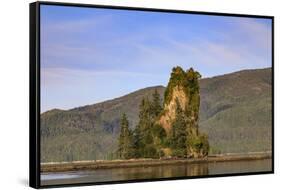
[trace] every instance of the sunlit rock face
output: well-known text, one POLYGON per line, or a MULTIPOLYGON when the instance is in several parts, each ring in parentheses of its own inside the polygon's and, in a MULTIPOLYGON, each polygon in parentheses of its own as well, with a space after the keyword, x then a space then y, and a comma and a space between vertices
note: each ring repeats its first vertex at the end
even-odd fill
POLYGON ((208 148, 204 147, 205 144, 208 143, 206 136, 200 134, 198 130, 199 114, 200 101, 199 82, 201 75, 196 71, 191 68, 185 72, 181 67, 174 67, 171 74, 170 79, 165 92, 164 97, 164 106, 162 114, 159 118, 158 122, 166 131, 167 135, 171 135, 172 127, 174 122, 176 118, 177 103, 180 107, 184 113, 185 117, 184 117, 186 125, 187 141, 187 152, 189 156, 194 157, 202 157, 208 154, 208 148))
POLYGON ((164 111, 159 120, 159 122, 165 130, 167 134, 168 133, 169 133, 171 129, 173 120, 175 119, 176 112, 176 100, 177 98, 183 110, 184 110, 187 103, 187 98, 182 88, 183 87, 180 87, 176 86, 173 90, 172 98, 170 102, 166 103, 164 106, 164 111))

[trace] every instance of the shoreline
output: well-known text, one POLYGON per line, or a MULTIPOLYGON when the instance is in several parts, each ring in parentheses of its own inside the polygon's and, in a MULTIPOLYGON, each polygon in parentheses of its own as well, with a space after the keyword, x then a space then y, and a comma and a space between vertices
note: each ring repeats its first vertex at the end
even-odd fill
POLYGON ((272 158, 272 152, 264 152, 262 153, 257 153, 237 154, 233 154, 235 153, 229 154, 211 155, 207 157, 203 158, 182 158, 174 159, 176 158, 166 159, 140 159, 118 160, 96 160, 81 161, 65 162, 61 162, 41 163, 41 168, 40 166, 41 173, 56 172, 60 172, 88 170, 107 169, 119 168, 142 167, 147 167, 164 165, 187 164, 203 163, 218 162, 240 161, 268 159, 272 158))

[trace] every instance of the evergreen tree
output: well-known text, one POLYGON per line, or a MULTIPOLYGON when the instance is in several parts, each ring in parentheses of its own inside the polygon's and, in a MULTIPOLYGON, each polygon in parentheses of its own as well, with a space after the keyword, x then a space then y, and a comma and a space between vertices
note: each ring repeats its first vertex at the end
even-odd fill
POLYGON ((183 157, 186 155, 186 151, 187 129, 186 117, 182 109, 178 100, 177 98, 176 100, 176 114, 175 119, 172 124, 172 135, 171 144, 172 152, 174 156, 183 157))
POLYGON ((141 139, 142 139, 142 137, 141 130, 139 125, 138 124, 135 128, 133 135, 134 138, 133 139, 134 152, 134 156, 135 158, 139 158, 142 157, 143 144, 141 143, 143 143, 141 139))
POLYGON ((147 97, 142 99, 139 109, 139 122, 137 126, 136 127, 134 134, 135 144, 134 142, 135 148, 135 153, 138 157, 142 157, 151 158, 157 156, 157 151, 153 144, 152 128, 154 124, 154 118, 152 108, 152 104, 147 97))
POLYGON ((193 70, 193 68, 190 68, 186 73, 187 85, 189 93, 189 97, 190 99, 189 103, 186 107, 185 111, 188 118, 187 123, 187 152, 189 156, 196 157, 203 157, 208 155, 209 149, 209 144, 207 135, 201 133, 200 135, 198 128, 199 128, 199 119, 200 97, 200 93, 199 80, 201 77, 200 73, 193 70))
POLYGON ((165 131, 163 127, 159 124, 155 123, 154 124, 152 128, 153 144, 156 150, 156 155, 154 156, 159 158, 163 156, 164 156, 164 152, 162 150, 163 147, 166 142, 165 139, 166 141, 166 136, 167 136, 165 131))
POLYGON ((121 159, 128 159, 132 157, 133 157, 134 152, 133 147, 133 138, 131 130, 129 128, 129 123, 126 115, 125 112, 122 116, 120 125, 121 125, 120 131, 120 135, 118 141, 118 154, 121 159))
POLYGON ((153 94, 152 93, 152 97, 151 112, 153 117, 156 118, 160 114, 162 110, 161 101, 160 95, 157 90, 156 88, 153 94))

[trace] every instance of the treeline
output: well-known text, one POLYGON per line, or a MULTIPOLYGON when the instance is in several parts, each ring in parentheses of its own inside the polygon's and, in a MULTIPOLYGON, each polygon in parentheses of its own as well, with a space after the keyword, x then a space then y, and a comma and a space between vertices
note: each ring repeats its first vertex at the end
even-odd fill
POLYGON ((165 144, 166 136, 165 130, 159 125, 155 121, 159 116, 162 110, 161 102, 159 94, 156 89, 152 96, 152 100, 149 100, 148 97, 143 98, 139 107, 139 121, 134 130, 132 131, 129 127, 129 123, 126 114, 124 113, 121 118, 120 126, 120 135, 118 141, 118 148, 117 153, 118 157, 122 159, 137 158, 158 158, 164 155, 163 151, 161 149, 163 144, 165 144))

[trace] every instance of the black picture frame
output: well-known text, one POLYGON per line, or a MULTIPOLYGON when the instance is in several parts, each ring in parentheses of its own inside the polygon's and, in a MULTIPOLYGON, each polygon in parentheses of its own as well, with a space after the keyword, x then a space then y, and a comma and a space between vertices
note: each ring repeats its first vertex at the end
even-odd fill
POLYGON ((97 185, 105 184, 109 184, 143 182, 186 179, 201 178, 226 177, 231 176, 257 175, 262 174, 274 174, 274 16, 240 14, 196 11, 179 10, 161 9, 152 8, 130 7, 120 6, 100 5, 69 3, 39 1, 29 4, 29 34, 30 42, 29 57, 30 61, 29 102, 29 175, 29 183, 30 187, 37 188, 67 187, 72 186, 97 185), (42 186, 40 183, 40 5, 66 6, 71 7, 103 8, 104 9, 133 10, 151 12, 178 13, 223 16, 255 18, 264 18, 271 19, 272 23, 272 56, 271 54, 272 62, 272 170, 264 172, 235 173, 233 174, 221 174, 202 176, 179 177, 150 179, 141 179, 121 181, 103 182, 69 184, 47 185, 42 186))

